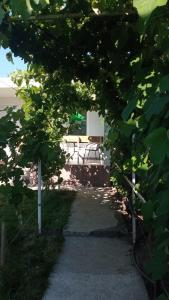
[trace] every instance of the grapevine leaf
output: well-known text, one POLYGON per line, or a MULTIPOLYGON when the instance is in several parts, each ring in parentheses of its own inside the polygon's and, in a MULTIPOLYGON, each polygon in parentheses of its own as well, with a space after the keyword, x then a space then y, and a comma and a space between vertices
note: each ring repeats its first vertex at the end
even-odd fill
POLYGON ((5 12, 0 5, 0 25, 2 23, 5 13, 5 12))
POLYGON ((146 18, 151 15, 151 14, 156 7, 165 5, 167 2, 167 0, 148 0, 150 1, 144 0, 135 0, 133 1, 134 7, 138 8, 137 9, 139 14, 142 18, 146 18))
POLYGON ((40 0, 31 0, 37 5, 38 5, 40 0))
POLYGON ((161 94, 162 93, 163 93, 167 91, 169 91, 169 75, 165 75, 167 76, 163 76, 160 80, 159 86, 161 94))
POLYGON ((2 47, 6 49, 6 47, 7 49, 9 45, 9 41, 7 36, 1 33, 0 34, 0 45, 2 45, 2 47))
POLYGON ((123 109, 122 116, 123 120, 128 120, 128 117, 129 119, 131 113, 132 113, 135 108, 137 104, 137 98, 135 97, 133 97, 128 103, 124 110, 123 109))
POLYGON ((13 52, 8 52, 6 55, 7 60, 13 64, 14 64, 12 53, 13 52))
POLYGON ((169 192, 167 189, 166 191, 162 191, 157 194, 156 198, 159 204, 157 209, 156 212, 157 216, 159 216, 164 215, 169 213, 169 192))
POLYGON ((142 211, 145 222, 146 221, 152 220, 151 219, 153 215, 154 208, 154 204, 153 202, 149 200, 149 201, 144 204, 142 208, 142 211))
POLYGON ((156 129, 147 136, 145 140, 145 144, 149 147, 150 147, 150 154, 152 161, 154 164, 158 164, 162 162, 164 159, 169 153, 169 141, 167 137, 167 132, 166 128, 162 127, 160 127, 156 129))
POLYGON ((14 15, 18 15, 23 17, 24 18, 28 18, 31 14, 33 9, 32 8, 31 3, 30 5, 30 0, 25 0, 19 1, 11 0, 10 5, 11 3, 12 14, 14 15))
POLYGON ((162 278, 166 273, 168 268, 166 261, 166 257, 163 253, 163 251, 161 248, 160 250, 156 250, 154 254, 152 259, 146 264, 146 271, 151 275, 154 280, 158 280, 162 278))
POLYGON ((116 142, 115 141, 118 139, 118 135, 119 136, 117 131, 114 129, 110 129, 109 133, 108 134, 108 138, 110 139, 112 144, 116 142))
POLYGON ((120 122, 120 132, 127 137, 130 137, 133 131, 134 128, 135 130, 135 124, 131 122, 133 121, 131 120, 131 119, 127 121, 129 122, 120 122))
POLYGON ((155 299, 158 300, 168 300, 168 296, 167 298, 164 294, 162 294, 157 298, 155 299))
POLYGON ((50 1, 48 0, 39 0, 39 3, 43 6, 41 7, 45 7, 45 6, 50 4, 50 1))
POLYGON ((144 0, 133 0, 133 6, 137 8, 139 16, 140 16, 139 25, 140 29, 138 28, 141 34, 145 32, 146 25, 151 15, 158 6, 162 6, 166 4, 167 2, 167 0, 148 0, 150 1, 144 0))
POLYGON ((169 104, 169 96, 167 95, 162 95, 158 94, 158 95, 154 97, 154 94, 153 97, 151 99, 150 104, 148 108, 145 112, 145 115, 148 120, 154 115, 158 115, 163 109, 168 102, 169 104))

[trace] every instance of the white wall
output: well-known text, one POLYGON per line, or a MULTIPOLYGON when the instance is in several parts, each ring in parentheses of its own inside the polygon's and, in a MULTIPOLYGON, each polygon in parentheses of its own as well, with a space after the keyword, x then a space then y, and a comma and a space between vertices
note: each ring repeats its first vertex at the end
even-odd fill
POLYGON ((97 112, 93 111, 88 111, 87 114, 87 130, 86 134, 89 136, 104 136, 104 120, 101 116, 100 118, 99 115, 97 112))
POLYGON ((1 87, 0 85, 0 117, 1 117, 6 113, 2 111, 8 106, 17 106, 15 107, 20 108, 22 104, 22 100, 17 97, 16 98, 15 91, 16 93, 15 89, 14 89, 10 87, 1 87))

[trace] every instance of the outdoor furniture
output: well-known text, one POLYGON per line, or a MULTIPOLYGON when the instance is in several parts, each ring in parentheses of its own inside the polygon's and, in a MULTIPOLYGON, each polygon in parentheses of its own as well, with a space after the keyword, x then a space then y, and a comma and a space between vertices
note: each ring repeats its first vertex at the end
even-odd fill
POLYGON ((89 143, 91 144, 87 144, 85 150, 84 159, 91 159, 90 154, 93 153, 94 153, 94 158, 92 155, 92 160, 93 158, 101 160, 100 159, 101 155, 100 150, 100 145, 96 143, 89 143))
POLYGON ((69 156, 68 161, 71 159, 73 159, 73 158, 77 153, 77 158, 79 154, 79 137, 77 136, 65 136, 64 135, 63 140, 66 146, 65 148, 66 152, 70 153, 70 158, 69 156), (73 151, 70 152, 70 149, 71 151, 73 147, 73 151))
POLYGON ((102 137, 91 136, 87 139, 89 139, 90 143, 87 144, 85 148, 84 158, 84 162, 86 158, 88 160, 93 159, 100 160, 101 162, 102 156, 101 145, 102 141, 102 137), (90 154, 94 153, 93 154, 95 155, 91 157, 90 154))
POLYGON ((70 155, 67 161, 68 163, 71 159, 73 160, 77 155, 77 164, 79 164, 79 160, 81 159, 83 165, 85 162, 85 160, 92 160, 92 159, 101 161, 102 157, 101 145, 103 137, 85 136, 64 136, 63 139, 64 146, 63 147, 66 152, 70 154, 70 155))

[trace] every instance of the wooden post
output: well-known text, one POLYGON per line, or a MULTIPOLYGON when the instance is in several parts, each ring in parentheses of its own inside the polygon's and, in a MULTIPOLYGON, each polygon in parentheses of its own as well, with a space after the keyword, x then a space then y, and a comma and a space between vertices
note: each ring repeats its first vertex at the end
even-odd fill
POLYGON ((4 266, 5 262, 5 247, 6 237, 5 222, 2 222, 1 225, 1 242, 0 257, 0 265, 3 266, 4 266))

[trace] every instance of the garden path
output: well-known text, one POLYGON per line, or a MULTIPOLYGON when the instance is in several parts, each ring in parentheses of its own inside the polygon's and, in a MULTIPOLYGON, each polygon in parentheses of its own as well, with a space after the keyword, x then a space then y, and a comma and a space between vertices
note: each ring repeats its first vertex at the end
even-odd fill
POLYGON ((86 188, 77 192, 76 199, 73 204, 70 218, 67 226, 64 231, 65 239, 64 248, 58 263, 55 267, 49 281, 50 284, 43 299, 44 300, 136 300, 147 300, 148 298, 146 290, 143 281, 137 271, 132 264, 130 254, 131 246, 128 241, 123 221, 111 207, 111 200, 110 189, 106 188, 86 188))

